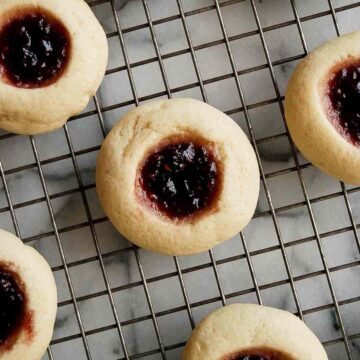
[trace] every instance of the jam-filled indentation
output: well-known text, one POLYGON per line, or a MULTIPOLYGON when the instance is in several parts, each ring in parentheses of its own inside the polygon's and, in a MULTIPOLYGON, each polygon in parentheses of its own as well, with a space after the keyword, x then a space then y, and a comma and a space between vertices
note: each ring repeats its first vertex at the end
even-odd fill
POLYGON ((16 342, 20 333, 25 334, 24 341, 29 342, 33 339, 33 313, 28 307, 28 301, 26 293, 25 285, 13 268, 12 264, 0 262, 0 358, 2 352, 9 350, 16 342))
POLYGON ((328 105, 329 109, 329 118, 332 123, 339 133, 351 143, 356 146, 360 146, 360 61, 356 62, 348 62, 335 67, 337 68, 331 72, 328 82, 328 87, 327 94, 330 104, 328 105))
POLYGON ((191 216, 201 211, 209 208, 215 203, 220 183, 220 169, 216 158, 209 144, 196 141, 185 141, 170 142, 151 154, 145 159, 140 172, 139 181, 145 195, 150 205, 170 218, 175 219, 183 219, 191 216))
MULTIPOLYGON (((242 356, 237 356, 233 358, 230 359, 232 360, 271 360, 267 357, 254 355, 240 355, 242 356)), ((272 357, 271 359, 273 359, 272 357)))
POLYGON ((47 86, 55 82, 63 73, 68 65, 71 47, 70 35, 63 23, 48 11, 37 7, 31 8, 25 9, 20 8, 8 14, 8 20, 3 22, 0 29, 0 62, 1 74, 4 81, 14 86, 22 88, 37 88, 47 86))
POLYGON ((295 360, 291 356, 281 351, 265 347, 260 348, 252 348, 239 352, 225 356, 220 360, 295 360))
POLYGON ((25 295, 20 284, 17 276, 4 265, 0 264, 0 336, 0 346, 6 343, 16 332, 19 327, 20 327, 23 320, 25 309, 25 295))

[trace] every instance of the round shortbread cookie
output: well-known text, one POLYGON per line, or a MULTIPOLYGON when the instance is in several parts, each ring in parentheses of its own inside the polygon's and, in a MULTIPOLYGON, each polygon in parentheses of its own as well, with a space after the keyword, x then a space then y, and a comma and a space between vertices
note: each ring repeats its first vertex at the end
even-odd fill
POLYGON ((250 304, 232 304, 215 311, 202 320, 193 332, 183 353, 182 360, 311 360, 327 360, 328 358, 324 349, 319 340, 301 320, 289 312, 268 307, 250 304))
POLYGON ((17 360, 21 359, 34 360, 40 360, 51 340, 57 309, 57 293, 55 281, 51 270, 45 259, 35 250, 31 247, 24 245, 20 239, 8 232, 0 230, 0 298, 1 302, 0 317, 0 359, 5 360, 17 360))
POLYGON ((250 143, 241 128, 228 116, 216 109, 200 101, 189 99, 175 99, 147 103, 127 113, 114 127, 103 144, 97 163, 96 181, 97 189, 102 206, 113 224, 124 236, 137 245, 146 249, 165 254, 186 255, 202 252, 232 237, 242 230, 251 219, 257 203, 259 191, 259 173, 256 158, 250 143))
POLYGON ((108 55, 108 48, 106 36, 100 24, 91 10, 84 0, 1 0, 0 5, 0 128, 19 134, 36 134, 48 132, 62 126, 68 118, 82 111, 87 105, 91 96, 95 94, 104 76, 108 55))
POLYGON ((306 158, 326 173, 346 182, 354 184, 360 184, 360 130, 360 32, 355 32, 328 42, 315 50, 298 65, 290 80, 285 97, 285 111, 286 119, 291 136, 296 145, 306 158))

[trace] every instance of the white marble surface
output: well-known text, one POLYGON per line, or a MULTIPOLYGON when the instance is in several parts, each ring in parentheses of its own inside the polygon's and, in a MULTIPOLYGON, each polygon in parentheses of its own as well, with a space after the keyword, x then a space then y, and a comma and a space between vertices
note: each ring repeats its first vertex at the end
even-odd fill
MULTIPOLYGON (((347 359, 344 343, 335 340, 341 337, 327 280, 308 211, 287 138, 278 134, 284 134, 284 125, 266 60, 250 1, 223 1, 221 10, 231 43, 231 47, 238 70, 246 70, 239 76, 256 139, 275 136, 271 141, 259 142, 258 147, 278 225, 278 229, 286 246, 289 266, 293 275, 300 305, 305 312, 304 319, 322 341, 329 342, 326 348, 331 360, 347 359)), ((120 359, 124 356, 87 216, 65 135, 63 129, 35 138, 67 262, 92 358, 96 360, 120 359)), ((68 125, 94 225, 119 318, 123 323, 122 330, 129 355, 151 352, 159 347, 134 250, 125 250, 131 245, 116 233, 99 206, 94 186, 94 169, 98 148, 103 139, 99 120, 92 100, 82 117, 71 121, 68 125)), ((53 267, 59 290, 59 309, 51 351, 54 359, 87 359, 47 206, 29 138, 0 132, 0 154, 22 238, 43 253, 53 267)), ((311 166, 298 154, 303 167, 302 176, 310 199, 315 199, 311 206, 317 226, 337 299, 343 302, 340 311, 347 335, 360 334, 360 302, 356 301, 360 294, 360 256, 340 184, 311 166)), ((196 50, 196 56, 209 103, 229 113, 247 131, 243 112, 236 111, 241 105, 217 14, 211 0, 182 0, 184 10, 189 13, 186 20, 196 50), (207 11, 191 12, 203 8, 207 11)), ((183 344, 191 333, 191 326, 173 258, 156 255, 140 250, 139 253, 154 311, 162 314, 156 318, 168 359, 179 359, 183 344)), ((243 233, 249 249, 262 300, 264 304, 296 312, 296 305, 287 276, 275 226, 269 211, 269 205, 263 187, 255 217, 243 233)), ((160 21, 154 28, 167 77, 174 97, 191 97, 203 99, 190 53, 186 50, 176 57, 166 55, 189 48, 176 0, 148 0, 149 11, 154 21, 171 16, 171 21, 160 21), (195 84, 189 90, 180 88, 189 84, 195 84)), ((154 93, 156 98, 165 97, 165 87, 148 26, 138 26, 147 23, 144 7, 141 0, 114 0, 117 10, 130 63, 139 100, 154 93)), ((262 26, 266 28, 265 39, 271 59, 275 63, 274 71, 282 96, 289 76, 300 56, 304 53, 289 0, 255 0, 256 6, 262 26)), ((119 116, 135 105, 109 1, 98 1, 92 7, 109 36, 110 54, 109 69, 98 95, 107 132, 119 116)), ((218 273, 227 302, 258 302, 240 236, 214 249, 218 273)), ((185 271, 183 278, 195 322, 222 304, 209 253, 199 255, 179 258, 180 267, 185 271)), ((337 35, 327 0, 297 0, 296 4, 308 50, 337 35)), ((333 0, 333 6, 342 10, 336 14, 341 34, 359 29, 360 7, 345 7, 357 1, 333 0)), ((0 227, 15 232, 2 184, 0 198, 0 227)), ((360 223, 360 192, 347 185, 352 191, 349 196, 355 222, 360 223)), ((357 335, 349 342, 353 360, 360 359, 360 339, 357 335)), ((153 353, 145 359, 161 359, 160 353, 153 353)))

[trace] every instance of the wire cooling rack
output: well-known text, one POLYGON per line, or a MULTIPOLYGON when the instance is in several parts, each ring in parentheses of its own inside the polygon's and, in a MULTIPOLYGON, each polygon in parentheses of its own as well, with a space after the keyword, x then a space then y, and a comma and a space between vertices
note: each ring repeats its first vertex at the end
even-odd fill
POLYGON ((293 312, 306 322, 320 338, 331 359, 360 359, 359 277, 360 247, 358 232, 360 215, 356 208, 359 187, 351 187, 324 176, 303 159, 289 139, 283 120, 283 91, 279 71, 295 64, 308 53, 308 43, 317 32, 307 28, 310 23, 320 30, 329 19, 334 32, 329 37, 340 35, 339 17, 345 25, 360 8, 360 1, 275 1, 289 9, 292 17, 263 25, 260 8, 271 1, 240 0, 214 1, 209 0, 137 1, 96 0, 88 3, 96 14, 106 13, 111 19, 114 28, 106 28, 111 53, 115 51, 122 62, 108 68, 102 89, 85 112, 72 118, 64 128, 52 134, 36 137, 24 137, 0 132, 0 173, 3 185, 0 195, 0 226, 16 233, 25 242, 38 248, 50 262, 59 287, 59 311, 54 336, 45 359, 178 359, 193 326, 210 310, 231 302, 246 301, 281 307, 293 312), (260 204, 250 225, 238 238, 206 254, 189 258, 166 258, 146 253, 129 244, 113 231, 110 223, 97 207, 94 178, 95 159, 102 140, 117 117, 133 106, 152 99, 193 94, 204 101, 214 103, 208 94, 215 89, 215 97, 237 98, 226 112, 237 120, 247 132, 256 152, 260 168, 262 186, 260 204), (186 55, 194 71, 195 80, 173 87, 166 62, 186 55), (193 36, 195 17, 210 16, 216 23, 221 36, 209 42, 195 43, 193 36), (274 59, 271 39, 295 32, 302 50, 295 54, 274 59), (178 24, 184 36, 184 48, 168 51, 158 34, 158 28, 178 24), (257 101, 248 101, 246 93, 251 89, 257 93, 256 83, 246 79, 246 75, 268 74, 273 96, 257 101), (129 44, 140 31, 148 31, 154 56, 133 60, 129 44), (270 109, 277 109, 281 131, 259 137, 256 124, 270 109), (238 32, 228 31, 227 15, 240 7, 246 5, 247 13, 239 13, 238 22, 246 20, 240 16, 251 17, 256 28, 238 32), (216 67, 203 69, 199 60, 209 48, 221 51, 229 66, 220 73, 216 67), (158 71, 147 70, 164 88, 143 94, 138 78, 151 79, 138 73, 142 68, 156 64, 158 71), (285 142, 290 155, 281 167, 268 167, 267 151, 285 142), (264 57, 263 64, 251 53, 235 51, 236 41, 258 38, 264 57), (129 87, 130 99, 119 97, 110 104, 106 99, 106 80, 115 75, 117 88, 129 87), (144 14, 144 20, 132 25, 121 15, 122 9, 130 4, 136 13, 144 14), (250 56, 250 66, 240 69, 237 57, 250 56), (174 12, 164 18, 161 11, 170 5, 174 12), (232 81, 233 90, 222 90, 226 80, 232 81), (305 3, 315 10, 303 13, 300 9, 305 3), (287 201, 281 202, 279 194, 289 194, 287 201), (306 264, 300 272, 296 267, 300 261, 306 264), (273 275, 273 269, 279 268, 280 276, 273 275), (350 249, 346 256, 342 252, 343 248, 350 249), (127 276, 135 271, 137 276, 127 276))

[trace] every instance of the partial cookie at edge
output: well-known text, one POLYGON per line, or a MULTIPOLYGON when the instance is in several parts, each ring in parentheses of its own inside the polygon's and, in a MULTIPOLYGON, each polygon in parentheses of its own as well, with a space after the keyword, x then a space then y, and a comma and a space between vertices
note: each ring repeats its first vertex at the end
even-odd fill
POLYGON ((15 236, 3 230, 0 230, 0 262, 7 263, 11 265, 11 270, 16 272, 25 285, 27 301, 27 307, 31 312, 32 319, 31 320, 33 329, 30 341, 26 340, 26 333, 22 331, 14 344, 9 350, 2 353, 1 360, 19 360, 27 353, 27 360, 39 360, 45 352, 51 340, 57 309, 57 293, 55 281, 53 275, 49 266, 45 259, 34 249, 25 245, 15 236))

